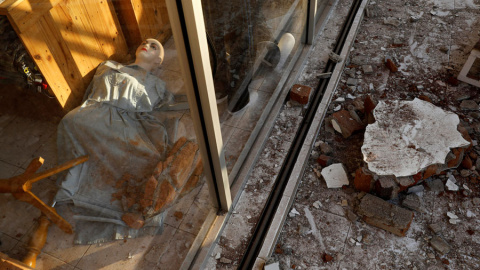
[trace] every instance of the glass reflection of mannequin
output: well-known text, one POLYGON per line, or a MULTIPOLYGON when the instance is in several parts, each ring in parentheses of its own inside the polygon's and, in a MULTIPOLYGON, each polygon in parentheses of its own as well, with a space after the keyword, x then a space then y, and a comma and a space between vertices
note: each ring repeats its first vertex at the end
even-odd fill
MULTIPOLYGON (((169 117, 169 113, 159 110, 168 110, 173 101, 173 94, 166 90, 164 82, 150 72, 162 63, 164 55, 163 45, 155 39, 148 39, 137 48, 135 62, 130 65, 124 65, 111 61, 105 61, 98 66, 94 77, 86 91, 83 104, 68 113, 59 124, 57 141, 59 163, 84 155, 89 155, 89 161, 69 170, 67 174, 58 179, 60 187, 55 199, 58 205, 65 203, 72 203, 76 221, 76 244, 89 244, 108 241, 125 237, 136 237, 134 232, 121 226, 122 202, 112 200, 112 194, 116 193, 115 186, 126 174, 134 175, 138 184, 150 175, 159 161, 164 158, 168 149, 178 138, 178 116, 169 117)), ((161 227, 163 220, 163 214, 145 221, 145 227, 161 227)))

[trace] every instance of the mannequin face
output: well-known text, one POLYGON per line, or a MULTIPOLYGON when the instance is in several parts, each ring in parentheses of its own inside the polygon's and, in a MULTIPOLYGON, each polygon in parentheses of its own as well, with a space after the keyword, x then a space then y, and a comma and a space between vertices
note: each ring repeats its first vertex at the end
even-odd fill
POLYGON ((164 53, 163 47, 160 42, 154 39, 147 39, 137 48, 136 53, 136 63, 140 63, 142 62, 150 64, 159 64, 163 61, 164 53))

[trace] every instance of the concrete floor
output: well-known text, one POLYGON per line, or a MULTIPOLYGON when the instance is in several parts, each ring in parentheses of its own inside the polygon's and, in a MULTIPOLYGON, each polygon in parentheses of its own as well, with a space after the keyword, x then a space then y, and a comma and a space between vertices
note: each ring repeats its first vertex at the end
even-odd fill
MULTIPOLYGON (((354 209, 355 201, 359 193, 351 187, 340 189, 328 189, 320 173, 322 167, 315 161, 319 154, 327 154, 347 167, 350 183, 353 183, 353 174, 363 159, 358 155, 363 139, 360 133, 345 140, 327 124, 322 124, 312 153, 306 153, 306 170, 304 175, 290 181, 299 181, 298 190, 287 190, 294 199, 293 205, 281 205, 288 214, 284 225, 275 224, 279 238, 272 245, 269 263, 277 262, 281 269, 478 269, 480 265, 480 225, 479 221, 480 209, 478 204, 479 188, 478 183, 461 177, 462 168, 450 171, 459 179, 459 185, 465 184, 472 193, 434 192, 426 188, 422 195, 422 201, 427 213, 416 213, 413 222, 405 237, 399 237, 360 221, 353 221, 347 216, 347 212, 354 209), (435 235, 427 226, 435 223, 442 227, 440 235, 453 249, 446 256, 434 249, 430 242, 435 235), (460 216, 460 223, 455 225, 450 223, 446 212, 452 212, 460 216), (319 146, 320 141, 329 143, 333 151, 324 153, 319 146), (325 254, 332 256, 331 260, 325 260, 325 254)), ((471 132, 472 139, 478 140, 479 134, 475 127, 479 120, 460 108, 461 96, 479 103, 478 88, 462 83, 454 85, 444 82, 450 77, 459 73, 471 50, 479 38, 480 25, 478 21, 479 11, 478 1, 446 0, 396 1, 370 1, 367 7, 371 16, 363 18, 332 101, 342 97, 328 106, 326 122, 337 107, 346 109, 353 99, 369 94, 378 100, 401 99, 412 99, 421 95, 429 96, 435 104, 447 110, 458 113, 471 132), (390 72, 383 62, 386 55, 393 56, 399 68, 397 73, 390 72), (375 72, 370 75, 364 73, 359 61, 373 66, 375 72), (359 80, 355 88, 346 84, 349 77, 359 80), (418 85, 424 88, 416 92, 409 91, 411 85, 418 85), (391 46, 400 42, 404 46, 391 46)), ((234 213, 228 222, 206 265, 206 269, 234 269, 240 261, 261 211, 250 211, 263 206, 276 174, 296 130, 295 122, 301 120, 301 110, 295 107, 284 106, 262 156, 270 158, 261 160, 256 165, 234 213)), ((318 75, 322 73, 345 13, 352 0, 339 0, 335 11, 323 32, 317 38, 304 71, 296 82, 315 88, 318 82, 318 75)), ((440 176, 441 181, 446 182, 445 176, 440 176)), ((476 154, 480 149, 475 147, 476 154)), ((398 204, 402 201, 391 201, 398 204)))

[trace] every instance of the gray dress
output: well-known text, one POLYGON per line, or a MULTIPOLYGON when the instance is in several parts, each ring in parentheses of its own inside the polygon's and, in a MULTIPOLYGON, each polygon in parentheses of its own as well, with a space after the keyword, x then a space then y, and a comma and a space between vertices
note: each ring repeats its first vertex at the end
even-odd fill
POLYGON ((138 230, 129 229, 121 219, 124 210, 120 201, 112 199, 112 194, 116 192, 114 184, 128 172, 137 179, 148 178, 159 161, 163 159, 169 144, 175 141, 176 126, 179 122, 177 117, 163 118, 154 112, 173 103, 173 95, 165 89, 165 83, 157 77, 136 65, 126 66, 108 60, 99 66, 93 79, 86 92, 83 104, 67 114, 59 124, 57 141, 59 164, 83 155, 89 155, 89 161, 72 168, 59 178, 59 190, 56 196, 56 204, 73 203, 76 236, 75 243, 88 244, 139 236, 145 233, 152 234, 161 231, 163 220, 163 214, 147 219, 144 228, 138 230))

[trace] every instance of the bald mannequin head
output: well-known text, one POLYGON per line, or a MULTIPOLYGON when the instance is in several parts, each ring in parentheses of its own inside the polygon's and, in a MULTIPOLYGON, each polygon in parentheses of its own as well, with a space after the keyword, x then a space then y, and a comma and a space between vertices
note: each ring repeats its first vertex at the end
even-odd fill
POLYGON ((143 68, 148 71, 150 71, 154 68, 158 66, 163 62, 164 54, 164 50, 162 45, 159 41, 155 39, 149 38, 144 41, 137 49, 135 54, 136 56, 135 64, 143 68))

